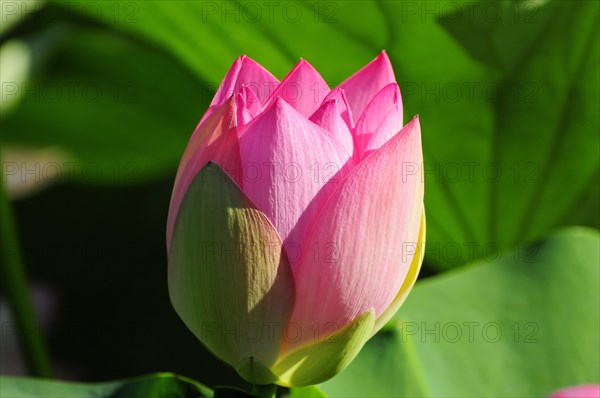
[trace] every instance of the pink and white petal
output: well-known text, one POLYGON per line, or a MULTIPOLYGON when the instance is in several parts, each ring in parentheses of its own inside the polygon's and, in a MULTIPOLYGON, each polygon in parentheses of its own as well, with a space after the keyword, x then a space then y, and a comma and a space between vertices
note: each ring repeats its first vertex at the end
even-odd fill
MULTIPOLYGON (((321 328, 342 328, 372 307, 377 317, 381 316, 394 300, 409 270, 414 254, 414 245, 417 241, 423 207, 423 183, 421 174, 422 154, 419 122, 416 117, 395 137, 354 168, 324 206, 303 247, 303 255, 294 269, 297 296, 295 308, 290 323, 298 324, 306 338, 310 339, 310 331, 317 325, 321 328)), ((303 344, 307 340, 299 340, 297 344, 303 344)))
POLYGON ((315 68, 302 58, 281 82, 270 98, 266 106, 280 97, 284 99, 289 104, 301 114, 307 118, 311 116, 319 107, 325 97, 329 94, 330 90, 327 84, 315 68))
POLYGON ((264 212, 275 226, 285 244, 291 264, 298 260, 300 244, 304 240, 307 230, 312 224, 318 212, 330 195, 353 165, 352 160, 340 143, 329 138, 327 133, 301 115, 284 100, 279 98, 249 125, 240 140, 240 149, 243 171, 243 190, 259 209, 264 212))
POLYGON ((380 125, 371 136, 366 146, 363 147, 360 155, 360 159, 367 157, 370 153, 384 145, 387 142, 402 129, 402 116, 401 111, 397 108, 391 108, 380 125))
POLYGON ((382 122, 386 121, 385 131, 377 134, 388 135, 388 139, 400 130, 403 124, 402 121, 403 116, 402 101, 398 85, 395 83, 391 83, 380 90, 369 103, 355 126, 354 134, 357 150, 362 159, 362 155, 373 136, 380 128, 382 122), (387 130, 391 126, 393 131, 391 135, 387 130))
POLYGON ((346 96, 351 107, 355 123, 367 105, 376 93, 380 91, 385 86, 396 81, 391 63, 385 51, 382 51, 376 58, 360 70, 341 83, 338 87, 344 89, 346 96))
POLYGON ((178 211, 186 191, 192 181, 198 172, 207 162, 211 161, 217 164, 230 175, 233 180, 241 186, 241 162, 237 130, 240 99, 240 95, 235 95, 214 111, 205 121, 200 123, 190 138, 179 165, 170 202, 167 224, 167 247, 169 251, 174 226, 178 211))
POLYGON ((413 249, 407 246, 407 251, 413 251, 414 253, 408 272, 396 296, 392 302, 380 316, 376 320, 371 336, 375 335, 386 323, 390 321, 407 298, 417 279, 424 257, 426 227, 425 210, 423 210, 418 238, 413 247, 413 249))
POLYGON ((336 87, 326 96, 324 102, 334 99, 338 100, 338 109, 341 116, 346 123, 349 129, 353 130, 354 126, 354 122, 351 109, 347 98, 343 89, 336 87))
POLYGON ((339 102, 335 98, 322 104, 320 108, 311 116, 310 120, 318 126, 328 132, 328 135, 331 139, 336 140, 342 145, 348 154, 352 156, 354 153, 354 146, 352 134, 347 125, 340 115, 338 108, 339 102))

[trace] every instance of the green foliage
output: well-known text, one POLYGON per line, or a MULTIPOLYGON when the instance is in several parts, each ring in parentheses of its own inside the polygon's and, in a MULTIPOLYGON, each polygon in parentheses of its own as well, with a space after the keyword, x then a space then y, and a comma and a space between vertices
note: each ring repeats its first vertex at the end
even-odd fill
MULTIPOLYGON (((30 270, 49 278, 46 256, 40 254, 52 233, 47 252, 75 292, 72 280, 87 281, 85 300, 76 314, 85 314, 105 292, 93 278, 126 275, 125 281, 114 281, 113 290, 125 296, 136 273, 117 270, 115 258, 128 258, 136 252, 156 284, 166 261, 155 238, 163 236, 169 189, 186 142, 232 61, 245 52, 281 78, 301 56, 311 62, 331 85, 339 83, 385 48, 392 60, 403 96, 405 120, 420 114, 426 174, 427 245, 424 271, 435 273, 463 265, 460 269, 419 282, 395 320, 368 344, 348 370, 321 386, 291 390, 292 397, 350 396, 542 396, 561 386, 583 382, 598 382, 598 235, 589 229, 571 229, 546 237, 557 228, 578 225, 600 228, 599 195, 600 162, 599 35, 600 6, 597 1, 422 1, 282 2, 256 10, 241 2, 96 2, 55 1, 25 13, 0 31, 0 45, 18 42, 28 46, 28 79, 7 83, 20 85, 20 94, 2 93, 2 149, 58 147, 69 169, 62 174, 78 184, 103 184, 78 205, 69 195, 73 186, 16 204, 27 242, 40 242, 42 249, 25 250, 30 270), (56 211, 45 203, 50 196, 56 206, 67 203, 75 215, 89 212, 88 202, 95 206, 93 232, 85 231, 86 223, 51 216, 56 211), (139 201, 140 191, 153 189, 160 184, 160 199, 139 201), (74 254, 59 238, 71 237, 82 247, 74 254), (109 196, 129 197, 122 210, 109 196), (17 98, 16 105, 5 106, 8 96, 17 98), (134 252, 125 242, 137 242, 134 252), (453 341, 457 329, 462 339, 453 341)), ((210 392, 179 376, 161 375, 131 381, 84 385, 3 377, 0 387, 3 396, 49 394, 105 397, 123 388, 167 388, 179 397, 210 392)), ((158 340, 185 336, 171 313, 165 290, 147 315, 158 340)), ((144 299, 128 306, 112 298, 118 321, 139 319, 124 311, 141 311, 144 299)), ((188 362, 223 372, 207 353, 190 350, 188 362)), ((127 341, 117 326, 111 338, 95 339, 98 352, 114 350, 112 337, 127 341)), ((149 363, 154 353, 140 356, 149 363)), ((150 396, 160 390, 142 390, 150 396)))
POLYGON ((599 262, 600 235, 594 230, 574 228, 557 233, 538 243, 487 262, 483 261, 418 283, 391 326, 368 342, 354 362, 342 374, 319 386, 326 396, 342 396, 499 397, 547 396, 553 391, 568 385, 599 382, 600 368, 598 332, 600 321, 599 262))
POLYGON ((212 390, 198 383, 180 376, 167 373, 161 373, 132 379, 101 383, 78 383, 37 379, 32 379, 12 377, 0 377, 0 395, 4 397, 19 398, 31 397, 42 398, 46 397, 81 398, 135 398, 140 397, 153 398, 157 397, 174 398, 192 398, 213 397, 212 390))
POLYGON ((65 14, 91 17, 102 26, 71 31, 32 80, 38 82, 96 81, 104 94, 119 90, 118 101, 106 94, 96 103, 83 100, 69 101, 65 94, 56 104, 30 100, 5 121, 4 142, 63 145, 80 162, 100 162, 105 182, 136 181, 172 173, 193 126, 202 115, 206 102, 233 60, 243 52, 258 60, 281 78, 299 57, 307 58, 333 84, 338 83, 384 48, 390 53, 402 91, 407 115, 421 114, 425 159, 428 218, 428 263, 444 269, 467 263, 490 251, 537 239, 555 227, 579 224, 600 226, 597 202, 600 151, 598 145, 590 145, 600 128, 596 112, 600 106, 598 92, 598 3, 589 1, 566 2, 510 2, 470 3, 461 8, 446 1, 431 3, 389 1, 373 2, 282 3, 269 11, 234 2, 181 2, 175 8, 164 2, 96 3, 94 11, 67 1, 57 7, 65 14), (324 37, 335 46, 316 45, 324 37), (120 62, 103 62, 114 57, 120 62))
MULTIPOLYGON (((55 26, 33 32, 24 39, 33 55, 32 75, 26 82, 6 82, 12 86, 17 84, 21 91, 15 94, 5 93, 6 98, 18 97, 20 101, 15 110, 2 118, 2 144, 11 147, 59 147, 64 158, 55 162, 63 167, 60 174, 80 183, 135 184, 170 175, 174 172, 189 137, 208 103, 209 93, 202 83, 166 54, 116 32, 95 26, 86 26, 79 22, 65 22, 57 31, 55 26)), ((49 173, 40 168, 43 177, 49 173)))

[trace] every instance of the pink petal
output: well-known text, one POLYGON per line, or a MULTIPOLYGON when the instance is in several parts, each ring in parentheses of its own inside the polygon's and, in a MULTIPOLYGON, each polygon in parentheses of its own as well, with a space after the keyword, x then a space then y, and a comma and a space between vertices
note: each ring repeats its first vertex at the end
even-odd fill
POLYGON ((241 164, 237 132, 239 108, 242 103, 239 94, 232 97, 221 106, 216 109, 210 116, 200 123, 192 135, 185 150, 179 165, 171 198, 167 223, 167 248, 170 249, 172 234, 177 214, 188 187, 200 169, 209 161, 213 161, 229 174, 231 178, 241 185, 241 164))
POLYGON ((237 111, 238 109, 238 125, 245 125, 258 115, 262 111, 262 107, 259 99, 252 90, 248 86, 242 85, 239 95, 237 98, 238 102, 237 111))
POLYGON ((221 104, 234 94, 239 93, 243 85, 250 87, 262 103, 275 91, 279 82, 272 74, 255 61, 243 54, 235 61, 225 77, 213 99, 211 106, 217 105, 221 104))
POLYGON ((339 102, 334 99, 326 102, 311 116, 310 120, 317 125, 329 133, 328 135, 332 140, 337 140, 349 155, 353 155, 354 149, 353 137, 347 125, 340 115, 338 108, 339 102))
POLYGON ((301 114, 307 118, 317 110, 324 99, 329 94, 330 90, 327 84, 316 70, 306 61, 301 59, 282 81, 273 94, 269 102, 272 102, 281 97, 289 104, 301 114))
POLYGON ((422 156, 419 121, 415 117, 403 130, 377 151, 356 166, 333 194, 319 215, 303 246, 303 255, 294 269, 297 295, 295 308, 290 322, 300 325, 308 340, 313 336, 309 332, 317 325, 322 333, 341 328, 365 312, 373 308, 378 318, 393 301, 409 270, 418 236, 423 205, 423 183, 421 175, 422 156))
POLYGON ((300 244, 320 208, 353 164, 350 156, 337 141, 329 139, 328 133, 306 119, 280 97, 255 120, 250 123, 240 141, 240 150, 243 169, 243 190, 252 201, 267 215, 278 231, 288 250, 288 257, 292 263, 298 259, 300 244))
POLYGON ((328 94, 324 101, 326 102, 335 98, 338 102, 338 109, 341 116, 351 130, 354 126, 354 122, 351 109, 347 98, 343 89, 336 87, 328 94))
POLYGON ((361 159, 364 158, 364 154, 368 149, 376 149, 371 142, 379 143, 378 148, 386 142, 402 128, 403 124, 402 122, 403 114, 401 97, 398 85, 395 83, 391 83, 380 90, 369 103, 358 121, 354 130, 357 150, 361 159))
POLYGON ((375 131, 366 145, 363 149, 360 158, 363 159, 373 151, 381 147, 402 129, 402 112, 401 108, 391 108, 380 125, 375 131))
POLYGON ((583 385, 568 387, 560 390, 556 392, 549 396, 549 398, 600 398, 600 385, 592 384, 583 385))
POLYGON ((259 104, 266 100, 275 90, 279 82, 272 74, 255 61, 245 55, 242 55, 234 61, 219 87, 209 107, 200 122, 201 124, 219 107, 228 99, 233 95, 241 92, 244 86, 248 87, 253 93, 258 100, 259 104))
POLYGON ((396 81, 391 63, 385 51, 382 51, 376 58, 338 86, 344 90, 350 104, 355 123, 360 117, 363 111, 374 95, 378 92, 385 86, 396 81))

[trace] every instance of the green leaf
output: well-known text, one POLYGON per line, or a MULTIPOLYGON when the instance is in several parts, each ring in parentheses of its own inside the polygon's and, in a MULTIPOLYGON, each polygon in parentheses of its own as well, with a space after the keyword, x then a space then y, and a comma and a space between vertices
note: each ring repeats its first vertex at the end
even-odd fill
MULTIPOLYGON (((595 143, 600 126, 596 111, 599 107, 598 3, 590 1, 500 1, 459 3, 448 0, 434 3, 385 1, 280 3, 271 11, 267 5, 250 6, 242 2, 180 2, 176 8, 165 2, 128 2, 122 5, 100 4, 97 20, 165 49, 215 89, 234 58, 246 52, 281 77, 300 56, 314 64, 327 80, 336 84, 367 62, 384 47, 392 59, 401 88, 407 118, 419 113, 422 125, 426 175, 426 207, 430 210, 426 263, 446 268, 463 264, 514 244, 533 241, 558 226, 582 224, 600 228, 597 181, 600 171, 600 149, 595 143), (323 38, 336 45, 321 45, 323 38), (299 6, 299 18, 291 12, 299 6)), ((82 13, 82 9, 67 1, 58 3, 82 13)))
POLYGON ((397 316, 395 326, 379 334, 369 341, 355 360, 343 373, 318 387, 328 396, 419 396, 504 397, 545 396, 561 387, 583 383, 598 383, 600 379, 600 341, 600 291, 599 286, 600 236, 597 231, 581 228, 571 228, 555 234, 535 244, 505 255, 496 261, 481 262, 418 283, 397 316))
POLYGON ((214 394, 213 398, 257 398, 251 394, 247 391, 237 388, 226 386, 219 386, 214 388, 214 394))
POLYGON ((600 104, 598 68, 599 64, 598 3, 586 1, 568 2, 550 0, 546 2, 497 1, 465 3, 461 9, 451 2, 438 2, 428 7, 415 3, 383 2, 388 27, 393 31, 387 48, 396 69, 408 115, 418 113, 421 117, 426 173, 426 207, 429 211, 426 262, 447 268, 465 263, 500 249, 507 250, 515 243, 531 242, 558 226, 580 224, 599 227, 597 182, 600 168, 600 148, 596 145, 600 122, 596 114, 600 104), (394 15, 401 15, 399 24, 394 15))
POLYGON ((61 177, 83 183, 135 184, 174 173, 189 137, 204 112, 210 93, 195 77, 174 60, 162 52, 117 33, 96 27, 86 27, 63 22, 24 41, 33 55, 33 68, 31 78, 24 83, 6 82, 21 88, 19 93, 4 94, 11 97, 18 96, 20 101, 15 110, 2 119, 2 149, 51 148, 61 155, 51 161, 39 160, 36 165, 22 166, 20 162, 7 168, 21 173, 23 177, 37 170, 37 179, 56 181, 61 177))
POLYGON ((71 8, 68 12, 81 14, 129 33, 163 48, 185 64, 201 78, 217 86, 234 60, 244 53, 260 62, 278 77, 282 78, 301 57, 310 61, 328 81, 338 83, 376 56, 383 47, 389 32, 371 27, 384 23, 384 15, 375 1, 361 2, 360 6, 346 2, 298 2, 290 1, 267 3, 248 3, 232 1, 214 2, 185 1, 177 2, 177 6, 159 1, 133 1, 118 5, 100 2, 94 5, 98 12, 91 13, 69 1, 57 1, 53 3, 71 8), (338 45, 332 46, 317 45, 325 39, 338 45))
POLYGON ((290 398, 325 398, 327 397, 321 390, 318 386, 311 386, 307 387, 292 388, 290 391, 290 398))
POLYGON ((31 397, 42 398, 46 397, 79 398, 180 398, 191 398, 212 397, 212 391, 207 387, 187 378, 167 373, 160 373, 126 380, 97 383, 82 383, 4 376, 0 378, 0 397, 27 398, 31 397))

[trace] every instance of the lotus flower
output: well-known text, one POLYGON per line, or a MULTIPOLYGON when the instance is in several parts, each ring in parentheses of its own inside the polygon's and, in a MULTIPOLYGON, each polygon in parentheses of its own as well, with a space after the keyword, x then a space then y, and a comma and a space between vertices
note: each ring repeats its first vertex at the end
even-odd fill
POLYGON ((180 163, 170 205, 167 232, 169 292, 172 304, 186 325, 216 356, 233 366, 243 378, 256 384, 275 383, 288 386, 311 385, 328 379, 348 365, 364 345, 396 312, 415 282, 422 260, 422 245, 425 233, 420 126, 416 116, 404 128, 401 97, 388 56, 384 53, 332 90, 308 62, 301 60, 281 82, 253 60, 243 55, 234 62, 191 138, 180 163))
POLYGON ((600 385, 594 384, 583 385, 573 386, 565 388, 553 393, 549 398, 600 398, 600 385))

